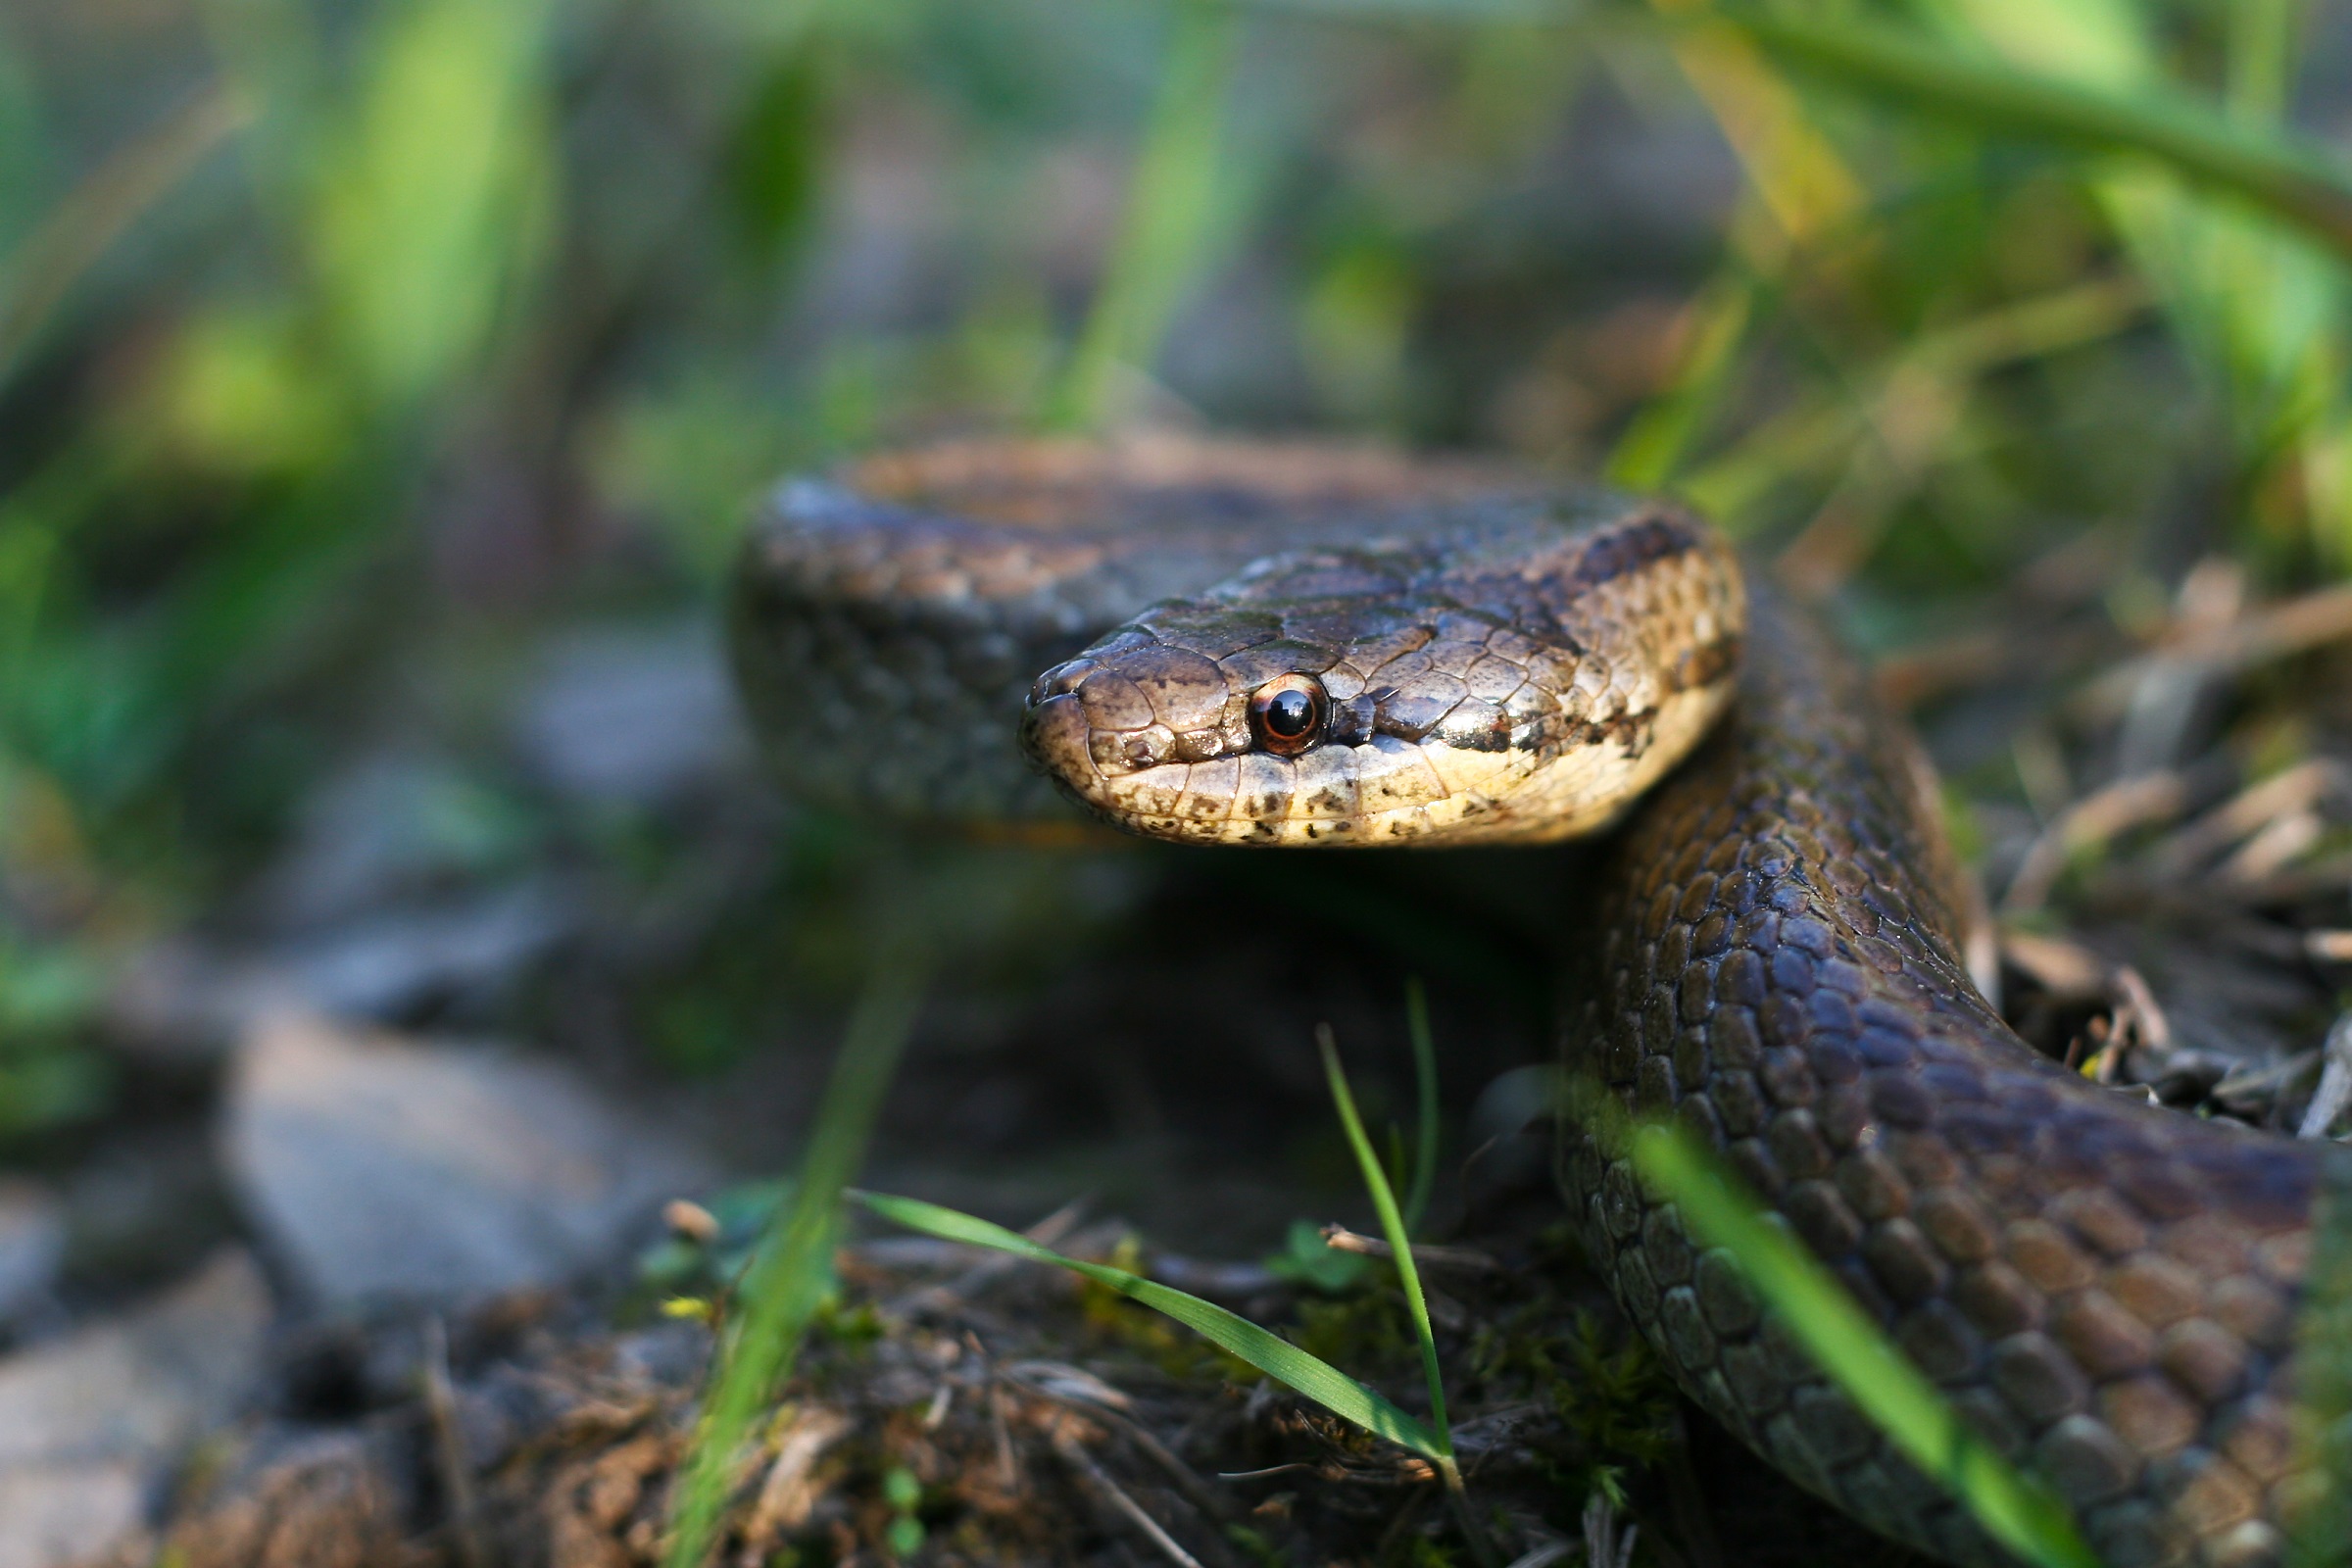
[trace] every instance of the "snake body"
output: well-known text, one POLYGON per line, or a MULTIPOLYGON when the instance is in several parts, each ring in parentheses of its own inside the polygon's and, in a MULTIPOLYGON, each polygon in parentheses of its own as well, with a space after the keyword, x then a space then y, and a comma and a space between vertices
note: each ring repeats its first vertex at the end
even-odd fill
MULTIPOLYGON (((2300 1473, 2291 1422, 2294 1331, 2321 1158, 2311 1146, 2156 1109, 2084 1081, 2033 1053, 1982 998, 1961 958, 1958 886, 1915 749, 1852 665, 1799 613, 1760 593, 1750 607, 1715 536, 1675 509, 1478 469, 1331 450, 1170 441, 1106 448, 977 444, 875 462, 830 483, 787 486, 753 535, 736 596, 737 662, 781 767, 803 791, 939 815, 1054 808, 1015 766, 1014 729, 1062 794, 1135 830, 1196 841, 1322 845, 1547 837, 1623 823, 1593 882, 1559 889, 1562 929, 1598 933, 1566 956, 1569 1064, 1643 1115, 1677 1117, 1713 1143, 1935 1380, 1977 1433, 2055 1487, 2107 1568, 2277 1563, 2300 1473)), ((1700 1249, 1603 1134, 1565 1138, 1560 1180, 1592 1254, 1688 1393, 1780 1469, 1877 1529, 1955 1563, 2006 1561, 1957 1504, 1897 1453, 1758 1307, 1726 1253, 1700 1249)))

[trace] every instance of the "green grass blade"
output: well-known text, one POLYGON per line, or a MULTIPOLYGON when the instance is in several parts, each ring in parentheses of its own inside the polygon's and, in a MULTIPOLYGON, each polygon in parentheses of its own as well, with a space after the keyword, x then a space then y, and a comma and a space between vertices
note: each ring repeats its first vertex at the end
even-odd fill
POLYGON ((1694 321, 1690 344, 1670 385, 1638 412, 1608 457, 1603 471, 1609 482, 1640 490, 1660 489, 1672 481, 1709 419, 1719 411, 1728 388, 1741 367, 1741 352, 1759 310, 1757 280, 1737 267, 1719 273, 1693 303, 1694 321))
POLYGON ((1434 1423, 1442 1446, 1439 1456, 1450 1460, 1451 1448, 1441 1370, 1426 1302, 1411 1250, 1409 1234, 1391 1186, 1355 1107, 1329 1025, 1319 1025, 1317 1031, 1318 1046, 1334 1102, 1389 1244, 1422 1353, 1434 1423))
POLYGON ((0 262, 0 378, 13 371, 21 355, 79 280, 149 212, 180 185, 252 118, 248 105, 233 91, 216 85, 105 162, 50 212, 37 228, 0 262))
POLYGON ((2225 13, 2226 40, 2227 98, 2233 112, 2242 119, 2275 123, 2284 107, 2310 8, 2300 0, 2240 0, 2225 13))
POLYGON ((1128 205, 1101 289, 1046 416, 1049 426, 1060 429, 1091 429, 1105 420, 1112 376, 1119 366, 1148 367, 1197 268, 1214 214, 1217 166, 1234 51, 1236 17, 1225 0, 1179 0, 1173 37, 1159 91, 1136 165, 1128 205))
POLYGON ((1681 1129, 1652 1125, 1633 1132, 1633 1155, 1642 1175, 1679 1206, 1686 1222, 1703 1243, 1729 1250, 1755 1290, 1823 1368, 1907 1457, 1961 1497, 1987 1534, 2036 1568, 2099 1568, 2059 1500, 2011 1467, 1969 1430, 1925 1375, 1904 1357, 1818 1261, 1773 1223, 1706 1151, 1681 1129))
POLYGON ((1738 441, 1681 476, 1675 488, 1736 536, 1753 524, 1761 501, 1798 476, 1842 470, 1870 429, 1895 416, 1895 399, 1905 386, 1926 378, 1960 400, 1974 394, 1983 380, 2001 369, 2110 338, 2138 320, 2149 306, 2148 289, 2135 277, 2126 275, 2067 284, 2050 292, 2004 305, 1921 336, 1883 360, 1851 372, 1846 381, 1795 403, 1749 429, 1738 441))
POLYGON ((849 1195, 862 1205, 896 1224, 943 1240, 984 1247, 1068 1269, 1170 1317, 1257 1369, 1348 1421, 1434 1461, 1446 1457, 1450 1450, 1443 1435, 1398 1406, 1311 1354, 1221 1306, 1117 1268, 1063 1256, 1007 1228, 919 1200, 861 1192, 849 1195))
POLYGON ((1471 1554, 1481 1568, 1493 1568, 1497 1559, 1486 1533, 1468 1499, 1462 1476, 1453 1455, 1441 1367, 1425 1297, 1412 1251, 1409 1230, 1353 1102, 1330 1026, 1318 1025, 1317 1043, 1334 1102, 1390 1246, 1421 1352, 1436 1435, 1444 1447, 1434 1457, 1471 1554))
POLYGON ((742 1282, 739 1308, 721 1338, 714 1376, 673 1507, 667 1568, 700 1568, 707 1559, 736 1477, 742 1442, 796 1354, 806 1329, 831 1283, 831 1253, 839 1226, 841 1193, 857 1170, 921 1000, 921 963, 900 953, 880 962, 855 1012, 819 1108, 797 1189, 778 1214, 742 1282))
POLYGON ((1408 1033, 1414 1059, 1418 1108, 1418 1133, 1415 1162, 1402 1213, 1405 1231, 1418 1232, 1424 1220, 1434 1188, 1440 1150, 1440 1104, 1434 1040, 1430 1024, 1425 985, 1417 975, 1407 979, 1406 1005, 1408 1033))
POLYGON ((552 134, 548 48, 551 16, 543 0, 417 0, 382 11, 347 121, 323 148, 306 220, 309 260, 341 367, 359 388, 391 411, 406 410, 471 367, 495 335, 505 306, 534 274, 550 237, 559 161, 552 134))
POLYGON ((1898 100, 1907 111, 1937 113, 1998 134, 2144 157, 2195 180, 2230 192, 2302 226, 2344 255, 2352 255, 2352 176, 2342 162, 2315 142, 2239 121, 2178 92, 2151 87, 2127 95, 2009 67, 1928 37, 1849 20, 1821 24, 1742 7, 1702 12, 1706 24, 1736 27, 1778 61, 1838 84, 1898 100))
POLYGON ((2313 1254, 2297 1335, 2298 1464, 2305 1494, 2289 1517, 2291 1568, 2343 1568, 2352 1561, 2352 1152, 2328 1150, 2314 1220, 2313 1254))

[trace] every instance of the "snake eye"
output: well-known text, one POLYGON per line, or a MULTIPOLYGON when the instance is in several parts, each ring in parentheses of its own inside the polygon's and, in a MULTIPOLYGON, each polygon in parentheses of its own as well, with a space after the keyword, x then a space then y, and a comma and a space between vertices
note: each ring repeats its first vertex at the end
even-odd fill
POLYGON ((1328 713, 1328 698, 1320 681, 1313 675, 1300 673, 1282 676, 1258 688, 1251 698, 1250 710, 1252 727, 1260 744, 1266 751, 1282 756, 1296 756, 1311 748, 1322 736, 1328 713))

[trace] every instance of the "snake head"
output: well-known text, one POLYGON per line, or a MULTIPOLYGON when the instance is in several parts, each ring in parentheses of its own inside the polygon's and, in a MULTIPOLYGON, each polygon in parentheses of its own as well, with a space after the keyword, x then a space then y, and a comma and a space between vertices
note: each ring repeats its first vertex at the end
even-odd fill
POLYGON ((1165 601, 1037 679, 1026 701, 1021 739, 1030 759, 1085 808, 1133 832, 1193 842, 1304 846, 1465 843, 1560 838, 1598 829, 1692 744, 1728 699, 1739 627, 1737 577, 1719 550, 1644 560, 1640 611, 1605 594, 1563 594, 1556 572, 1464 568, 1460 551, 1425 545, 1310 552, 1268 560, 1201 597, 1165 601))

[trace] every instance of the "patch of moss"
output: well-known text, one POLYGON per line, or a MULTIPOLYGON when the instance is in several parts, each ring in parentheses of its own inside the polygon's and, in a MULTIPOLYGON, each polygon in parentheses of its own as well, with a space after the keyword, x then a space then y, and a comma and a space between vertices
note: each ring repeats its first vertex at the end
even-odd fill
POLYGON ((1338 1298, 1303 1298, 1298 1302, 1297 1327, 1289 1337, 1303 1349, 1361 1378, 1382 1369, 1410 1369, 1419 1353, 1401 1292, 1392 1287, 1369 1289, 1338 1298))

